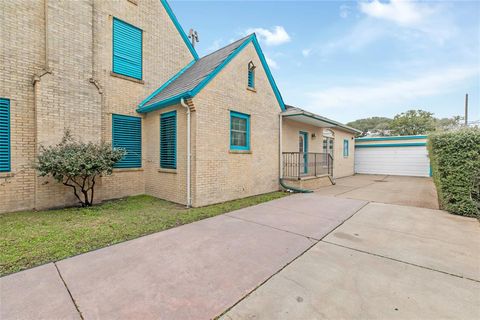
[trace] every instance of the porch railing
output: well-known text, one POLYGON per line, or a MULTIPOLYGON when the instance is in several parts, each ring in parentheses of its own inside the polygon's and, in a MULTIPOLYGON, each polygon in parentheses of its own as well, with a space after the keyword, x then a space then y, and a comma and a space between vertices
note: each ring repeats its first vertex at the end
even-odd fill
POLYGON ((300 179, 303 177, 316 176, 328 174, 332 177, 333 175, 333 156, 329 153, 325 153, 283 152, 283 177, 293 179, 291 178, 300 179))

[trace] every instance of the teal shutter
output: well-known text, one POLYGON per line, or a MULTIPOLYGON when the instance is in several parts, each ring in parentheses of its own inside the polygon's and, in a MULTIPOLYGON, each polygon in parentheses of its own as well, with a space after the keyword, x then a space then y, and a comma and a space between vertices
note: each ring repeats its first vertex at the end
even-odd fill
POLYGON ((122 148, 127 151, 126 155, 118 162, 113 166, 116 168, 140 168, 142 164, 142 159, 141 122, 141 118, 137 117, 113 114, 112 117, 112 146, 115 148, 122 148))
POLYGON ((255 71, 253 69, 249 69, 248 72, 248 87, 253 88, 255 87, 255 71))
POLYGON ((142 30, 115 18, 113 20, 113 72, 138 79, 142 79, 142 30))
POLYGON ((8 99, 0 98, 0 172, 7 172, 11 171, 11 166, 10 161, 11 157, 10 134, 10 100, 8 99))
POLYGON ((176 146, 177 134, 176 121, 177 117, 176 115, 176 111, 172 111, 160 115, 160 167, 170 169, 176 169, 176 146))

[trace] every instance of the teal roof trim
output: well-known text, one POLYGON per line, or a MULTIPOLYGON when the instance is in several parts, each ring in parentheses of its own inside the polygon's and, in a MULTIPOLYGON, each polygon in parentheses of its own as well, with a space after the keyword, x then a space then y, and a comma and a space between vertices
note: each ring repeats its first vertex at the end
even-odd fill
POLYGON ((424 142, 420 142, 422 143, 412 143, 394 144, 395 143, 387 144, 363 144, 355 145, 355 148, 370 148, 389 147, 412 147, 425 146, 428 144, 424 142))
POLYGON ((363 141, 379 141, 398 140, 408 140, 423 139, 427 139, 427 136, 425 135, 410 135, 408 136, 398 136, 378 137, 366 137, 356 138, 356 141, 362 142, 363 141))
POLYGON ((138 105, 138 107, 137 111, 138 111, 156 95, 160 92, 172 82, 176 79, 182 74, 195 63, 195 60, 192 60, 188 65, 183 68, 176 74, 166 82, 160 87, 151 94, 138 105))
POLYGON ((185 32, 178 21, 172 10, 170 6, 166 0, 160 0, 170 18, 174 24, 178 31, 191 53, 195 60, 196 60, 200 59, 196 51, 190 42, 185 32))
POLYGON ((266 73, 271 86, 274 92, 278 102, 282 110, 282 111, 286 111, 286 109, 285 104, 278 88, 272 75, 269 67, 267 63, 264 55, 259 44, 255 34, 253 34, 252 37, 253 43, 258 55, 259 56, 266 73))
POLYGON ((225 66, 241 51, 248 45, 251 40, 251 37, 250 37, 243 43, 232 53, 218 66, 217 66, 213 72, 201 82, 191 91, 192 95, 192 97, 199 93, 225 66))
POLYGON ((196 62, 193 61, 179 73, 167 83, 163 85, 158 89, 139 105, 137 112, 140 113, 150 112, 164 107, 178 103, 183 98, 187 99, 192 98, 197 94, 234 58, 251 42, 252 42, 261 61, 262 65, 282 111, 286 110, 284 102, 274 80, 263 53, 261 49, 255 34, 252 34, 234 51, 219 65, 203 80, 192 90, 179 94, 175 96, 148 106, 149 107, 142 107, 154 96, 163 90, 168 84, 174 80, 196 62))
POLYGON ((164 100, 158 102, 148 106, 149 107, 138 108, 136 111, 139 113, 145 113, 153 111, 169 106, 180 103, 181 98, 187 99, 192 97, 191 96, 190 92, 186 92, 164 100))

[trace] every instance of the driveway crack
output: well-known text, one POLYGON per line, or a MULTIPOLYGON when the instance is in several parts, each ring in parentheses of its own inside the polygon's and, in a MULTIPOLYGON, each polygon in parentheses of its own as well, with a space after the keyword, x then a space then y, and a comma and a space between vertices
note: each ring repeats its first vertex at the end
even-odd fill
POLYGON ((84 318, 75 300, 62 275, 55 261, 54 263, 53 263, 61 280, 65 287, 69 295, 71 300, 75 307, 81 319, 84 320, 84 318))

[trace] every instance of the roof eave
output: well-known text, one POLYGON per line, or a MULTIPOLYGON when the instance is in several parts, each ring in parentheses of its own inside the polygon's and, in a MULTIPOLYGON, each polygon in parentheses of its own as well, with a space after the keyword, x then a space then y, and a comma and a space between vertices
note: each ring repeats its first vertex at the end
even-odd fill
POLYGON ((164 100, 156 102, 152 104, 142 108, 138 108, 137 107, 136 112, 141 113, 145 113, 150 112, 164 108, 173 105, 180 103, 181 99, 186 99, 191 98, 191 93, 189 92, 185 92, 164 100))
POLYGON ((291 111, 287 111, 282 113, 282 116, 285 117, 304 116, 316 119, 316 120, 331 124, 333 126, 349 132, 356 133, 362 133, 360 130, 346 126, 331 120, 327 118, 321 117, 318 116, 312 113, 302 110, 296 109, 298 110, 291 111))
POLYGON ((138 105, 138 109, 140 109, 144 107, 151 99, 161 92, 171 83, 175 80, 181 75, 194 64, 196 60, 193 60, 183 68, 171 78, 160 87, 151 94, 138 105))

